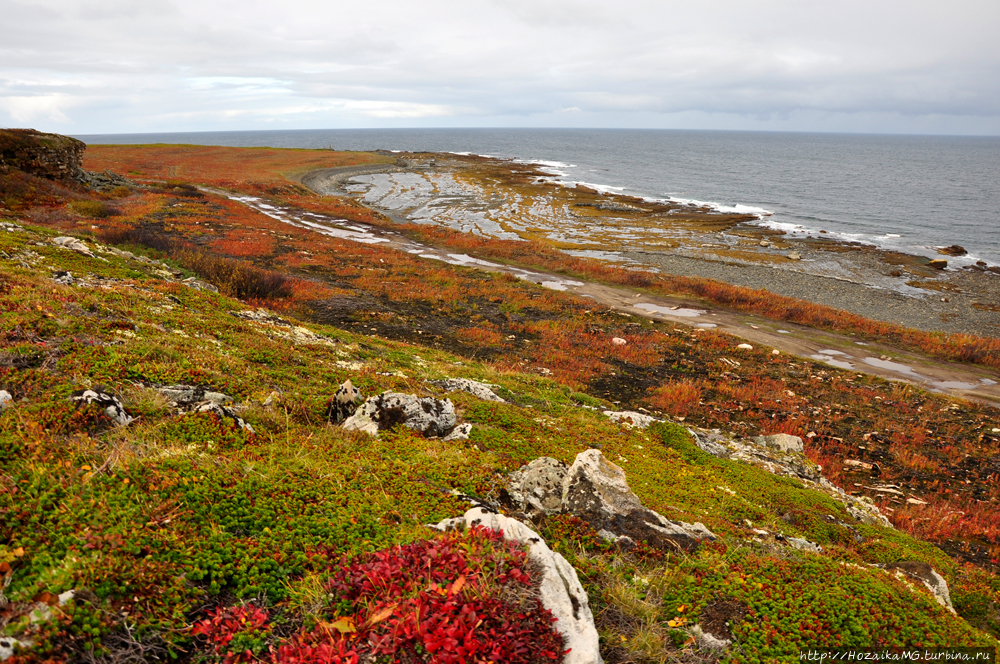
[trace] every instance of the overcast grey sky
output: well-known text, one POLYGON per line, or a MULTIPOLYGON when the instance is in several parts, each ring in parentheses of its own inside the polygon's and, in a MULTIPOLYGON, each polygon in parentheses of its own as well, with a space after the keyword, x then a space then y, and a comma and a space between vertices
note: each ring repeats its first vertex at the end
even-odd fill
POLYGON ((998 0, 797 0, 616 0, 167 0, 0 0, 0 126, 26 126, 66 133, 376 127, 525 126, 693 128, 972 134, 1000 134, 1000 8, 998 0))

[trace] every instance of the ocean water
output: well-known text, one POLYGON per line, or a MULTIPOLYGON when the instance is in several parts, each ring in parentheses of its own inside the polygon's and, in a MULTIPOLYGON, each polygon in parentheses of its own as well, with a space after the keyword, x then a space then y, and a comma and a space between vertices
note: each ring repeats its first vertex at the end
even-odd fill
POLYGON ((389 130, 311 130, 100 135, 78 136, 87 143, 181 143, 213 145, 451 152, 471 153, 538 162, 566 183, 580 182, 635 196, 707 203, 722 209, 758 213, 761 223, 797 235, 824 235, 927 256, 937 256, 936 247, 958 244, 970 251, 967 257, 948 259, 953 266, 981 260, 1000 266, 1000 137, 960 137, 705 131, 568 129, 393 129, 389 130))

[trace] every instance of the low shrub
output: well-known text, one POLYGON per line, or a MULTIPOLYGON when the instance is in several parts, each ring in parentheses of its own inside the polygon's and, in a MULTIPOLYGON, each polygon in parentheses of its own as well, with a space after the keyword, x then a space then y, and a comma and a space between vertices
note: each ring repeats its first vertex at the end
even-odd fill
POLYGON ((103 228, 97 231, 97 238, 105 244, 144 246, 165 253, 169 253, 174 250, 177 243, 149 226, 138 226, 136 227, 123 227, 103 228))
POLYGON ((187 250, 177 253, 175 258, 183 265, 218 287, 224 294, 241 299, 271 299, 290 297, 292 280, 284 274, 256 267, 248 262, 216 256, 196 251, 187 250))
POLYGON ((114 209, 103 202, 88 200, 78 200, 70 203, 69 206, 72 211, 82 216, 90 218, 99 219, 106 218, 114 214, 114 209))

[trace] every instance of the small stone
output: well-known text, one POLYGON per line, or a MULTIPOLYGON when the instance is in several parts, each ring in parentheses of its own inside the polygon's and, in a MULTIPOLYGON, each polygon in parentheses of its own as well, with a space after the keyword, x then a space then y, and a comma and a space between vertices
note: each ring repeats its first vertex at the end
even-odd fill
POLYGON ((66 236, 63 236, 52 239, 52 244, 58 247, 78 252, 89 257, 93 257, 93 254, 86 244, 77 238, 66 236))
POLYGON ((53 273, 52 278, 54 282, 64 285, 71 285, 74 283, 74 279, 71 273, 67 271, 57 271, 53 273))
POLYGON ((450 378, 443 380, 434 380, 427 382, 446 391, 464 391, 484 400, 505 403, 505 400, 495 394, 489 385, 484 383, 463 378, 450 378))
POLYGON ((13 402, 13 397, 8 391, 4 390, 0 390, 0 412, 2 412, 11 406, 13 402))
POLYGON ((753 346, 749 344, 745 343, 742 343, 736 346, 737 349, 748 350, 753 350, 753 346))
POLYGON ((441 440, 448 442, 453 441, 468 440, 470 436, 473 426, 471 423, 465 423, 458 425, 446 436, 441 440))
POLYGON ((329 422, 339 423, 345 420, 355 413, 358 403, 362 398, 360 391, 353 386, 352 382, 348 379, 339 386, 328 408, 327 417, 329 422))
POLYGON ((948 261, 944 259, 933 259, 928 262, 928 267, 935 269, 942 270, 946 268, 948 264, 948 261))
POLYGON ((636 427, 634 428, 647 429, 652 423, 660 421, 649 415, 633 411, 613 411, 607 410, 602 413, 613 421, 624 425, 629 428, 636 427))
POLYGON ((780 355, 780 351, 776 349, 773 349, 771 352, 772 355, 780 355))
POLYGON ((757 436, 752 439, 756 444, 766 446, 781 452, 790 453, 800 453, 804 450, 802 438, 784 433, 765 436, 757 436))
POLYGON ((798 252, 793 251, 787 254, 787 258, 791 260, 796 261, 801 260, 801 254, 798 252))
POLYGON ((88 390, 81 390, 71 397, 71 400, 88 404, 95 403, 104 408, 105 414, 121 426, 126 426, 135 420, 126 411, 121 401, 115 396, 99 391, 87 389, 88 390))
POLYGON ((623 346, 627 344, 627 341, 624 339, 619 337, 615 337, 613 338, 612 339, 612 344, 616 346, 623 346))
POLYGON ((15 647, 22 650, 30 648, 35 644, 29 641, 23 641, 13 637, 0 637, 0 662, 8 660, 15 655, 15 647))
POLYGON ((790 537, 786 539, 792 547, 799 550, 817 553, 821 553, 823 548, 819 545, 805 539, 790 537))

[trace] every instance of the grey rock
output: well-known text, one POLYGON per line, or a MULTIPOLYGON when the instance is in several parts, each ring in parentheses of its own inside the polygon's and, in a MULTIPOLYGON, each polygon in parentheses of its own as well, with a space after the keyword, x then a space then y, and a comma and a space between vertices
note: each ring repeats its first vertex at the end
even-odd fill
POLYGON ((473 425, 469 423, 458 424, 449 434, 442 438, 443 441, 454 441, 469 440, 473 425))
POLYGON ((220 392, 208 391, 201 387, 180 384, 159 387, 155 389, 175 407, 184 407, 203 402, 209 402, 223 404, 231 402, 232 398, 220 392))
POLYGON ((75 281, 72 275, 69 271, 57 271, 53 273, 52 278, 54 282, 63 285, 73 285, 75 281))
POLYGON ((505 400, 495 394, 492 390, 490 385, 464 378, 450 378, 443 380, 436 380, 428 381, 428 383, 446 391, 462 391, 467 392, 483 400, 505 403, 505 400))
POLYGON ((219 292, 217 287, 209 283, 194 277, 189 277, 181 281, 182 284, 197 290, 206 291, 215 293, 219 292))
POLYGON ((624 424, 629 427, 644 429, 648 428, 652 423, 660 421, 650 415, 632 411, 614 411, 606 410, 602 413, 614 422, 624 424))
POLYGON ((729 458, 731 452, 726 443, 726 439, 718 430, 706 431, 696 431, 692 429, 688 429, 698 447, 707 453, 720 458, 729 458))
POLYGON ((717 637, 710 633, 703 630, 700 625, 695 625, 691 628, 691 632, 695 638, 698 648, 702 649, 720 651, 727 649, 732 644, 731 640, 717 637))
POLYGON ((544 608, 550 610, 556 619, 554 627, 564 637, 564 648, 569 650, 562 660, 564 664, 604 664, 599 649, 599 637, 589 605, 589 599, 579 580, 575 570, 562 555, 551 550, 540 536, 520 521, 476 507, 466 512, 463 517, 446 520, 432 527, 442 530, 447 530, 457 527, 481 526, 503 532, 505 539, 516 541, 528 545, 528 558, 539 577, 538 582, 539 598, 544 608))
POLYGON ((123 176, 107 170, 102 172, 86 171, 80 169, 76 174, 75 179, 93 189, 100 191, 108 191, 119 187, 138 188, 139 185, 123 176))
POLYGON ((231 311, 231 315, 248 321, 273 325, 284 327, 295 327, 292 323, 282 318, 276 314, 263 308, 255 310, 231 311))
POLYGON ((790 546, 799 550, 816 553, 821 553, 823 548, 819 545, 803 538, 798 538, 790 537, 786 539, 790 546))
POLYGON ((803 441, 800 437, 782 433, 765 436, 758 436, 751 439, 756 443, 781 452, 790 453, 800 453, 804 451, 803 441))
POLYGON ((52 240, 52 245, 77 252, 90 257, 93 257, 94 255, 87 245, 77 238, 66 236, 60 236, 52 240))
POLYGON ((15 655, 15 649, 27 650, 35 645, 30 641, 21 640, 13 637, 5 636, 0 636, 0 661, 6 661, 15 655))
POLYGON ((13 402, 13 397, 8 391, 4 390, 0 390, 0 412, 2 412, 11 406, 13 402))
POLYGON ((105 414, 119 425, 126 426, 136 419, 127 413, 121 401, 116 397, 103 392, 88 389, 79 391, 71 397, 71 400, 88 404, 95 403, 104 408, 105 414))
POLYGON ((446 436, 456 425, 456 417, 453 403, 447 399, 443 400, 387 391, 380 395, 368 398, 343 425, 344 429, 363 431, 375 436, 380 431, 401 425, 432 437, 446 436))
POLYGON ((507 491, 513 503, 522 511, 528 514, 554 514, 562 511, 563 487, 569 468, 562 462, 550 457, 540 457, 523 466, 509 475, 507 485, 507 491))
POLYGON ((562 506, 564 511, 581 517, 597 530, 607 530, 617 535, 625 535, 634 540, 644 540, 654 547, 669 550, 694 550, 702 540, 716 538, 702 523, 691 524, 669 521, 656 512, 645 507, 628 486, 624 471, 618 466, 606 460, 599 450, 590 449, 579 454, 568 471, 563 486, 562 506))
POLYGON ((352 382, 348 379, 338 387, 331 402, 327 413, 328 421, 335 423, 340 423, 347 419, 357 411, 357 404, 362 398, 360 391, 353 386, 352 382))
POLYGON ((227 407, 211 401, 206 401, 194 406, 189 412, 194 413, 213 413, 221 419, 231 419, 242 429, 251 433, 256 433, 252 426, 237 415, 234 411, 227 407))
POLYGON ((950 591, 946 580, 927 563, 915 561, 902 561, 879 566, 890 572, 900 572, 913 579, 920 581, 932 594, 937 602, 952 613, 956 613, 950 597, 950 591))

